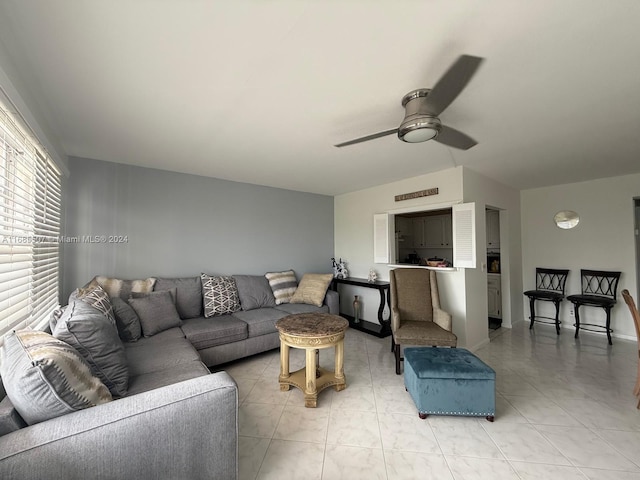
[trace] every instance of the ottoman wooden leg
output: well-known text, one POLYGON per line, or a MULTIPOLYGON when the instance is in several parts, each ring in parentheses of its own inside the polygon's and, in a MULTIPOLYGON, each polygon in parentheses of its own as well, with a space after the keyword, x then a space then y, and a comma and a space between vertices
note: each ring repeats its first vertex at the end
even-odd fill
POLYGON ((419 411, 419 418, 424 420, 425 419, 428 417, 428 414, 424 413, 420 413, 419 411))
POLYGON ((490 422, 494 422, 495 417, 492 415, 488 415, 490 416, 486 416, 486 419, 490 422))

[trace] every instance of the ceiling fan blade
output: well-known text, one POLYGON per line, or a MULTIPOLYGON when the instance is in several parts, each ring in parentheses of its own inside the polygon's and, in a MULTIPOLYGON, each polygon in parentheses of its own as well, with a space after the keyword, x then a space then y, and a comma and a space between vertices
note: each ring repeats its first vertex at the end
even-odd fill
POLYGON ((345 142, 335 145, 335 147, 342 147, 363 142, 382 137, 395 133, 399 130, 396 128, 395 129, 383 131, 363 137, 345 142))
POLYGON ((458 59, 438 81, 428 94, 425 102, 428 113, 432 115, 437 116, 448 107, 451 103, 462 91, 473 76, 483 60, 482 58, 468 55, 461 55, 458 59))
POLYGON ((434 140, 445 145, 459 149, 466 150, 478 144, 475 140, 463 133, 453 128, 442 125, 440 131, 434 140))

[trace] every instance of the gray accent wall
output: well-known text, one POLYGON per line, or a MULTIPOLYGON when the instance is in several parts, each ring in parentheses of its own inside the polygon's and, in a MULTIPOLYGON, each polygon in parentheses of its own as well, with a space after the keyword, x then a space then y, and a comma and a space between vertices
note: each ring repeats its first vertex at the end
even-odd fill
POLYGON ((274 188, 82 158, 70 157, 69 162, 70 173, 65 194, 65 240, 63 250, 63 305, 70 292, 98 274, 128 279, 159 277, 194 276, 203 272, 211 274, 261 274, 293 268, 299 277, 306 272, 331 273, 331 258, 334 254, 334 208, 333 197, 274 188))

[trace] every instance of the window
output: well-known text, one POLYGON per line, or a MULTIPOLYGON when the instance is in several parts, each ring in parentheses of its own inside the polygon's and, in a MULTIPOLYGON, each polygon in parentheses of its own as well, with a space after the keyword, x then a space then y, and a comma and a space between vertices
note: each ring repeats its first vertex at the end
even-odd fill
POLYGON ((44 149, 30 139, 6 111, 0 107, 0 346, 4 334, 10 330, 25 327, 44 328, 50 314, 58 305, 58 284, 61 207, 61 174, 44 149))

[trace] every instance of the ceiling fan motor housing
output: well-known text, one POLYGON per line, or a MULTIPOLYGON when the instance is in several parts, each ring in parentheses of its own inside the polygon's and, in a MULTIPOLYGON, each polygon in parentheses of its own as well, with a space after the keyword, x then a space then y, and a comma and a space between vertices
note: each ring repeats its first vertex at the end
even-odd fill
POLYGON ((436 138, 441 129, 441 123, 439 118, 430 113, 426 101, 430 89, 417 89, 405 95, 402 100, 402 104, 405 109, 405 116, 398 130, 398 137, 405 142, 415 143, 436 138))

